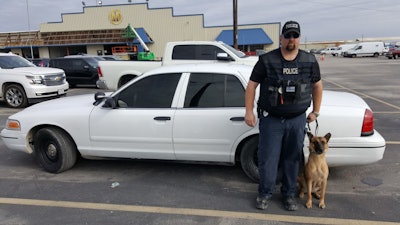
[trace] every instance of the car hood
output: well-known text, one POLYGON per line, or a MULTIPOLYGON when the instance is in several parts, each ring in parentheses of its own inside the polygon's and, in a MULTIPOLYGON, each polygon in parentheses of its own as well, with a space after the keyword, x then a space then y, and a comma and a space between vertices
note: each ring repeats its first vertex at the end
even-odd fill
POLYGON ((259 58, 260 57, 254 56, 247 56, 249 57, 241 58, 242 65, 243 64, 253 66, 255 65, 259 58))
POLYGON ((55 74, 64 73, 64 71, 60 69, 55 68, 39 67, 22 67, 18 68, 15 68, 9 71, 11 71, 17 73, 25 74, 40 75, 44 75, 55 74))
POLYGON ((79 112, 83 114, 88 111, 91 111, 94 106, 93 104, 95 100, 94 99, 94 94, 83 94, 85 95, 70 96, 66 97, 62 97, 57 99, 45 101, 31 106, 25 109, 20 112, 14 115, 20 115, 24 114, 27 115, 42 114, 44 111, 46 115, 56 114, 57 115, 62 115, 69 114, 73 112, 79 112))

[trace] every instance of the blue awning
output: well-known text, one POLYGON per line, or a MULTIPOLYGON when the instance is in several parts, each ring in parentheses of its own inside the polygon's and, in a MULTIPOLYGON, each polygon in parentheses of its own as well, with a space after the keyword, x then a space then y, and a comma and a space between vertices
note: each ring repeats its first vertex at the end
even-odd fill
MULTIPOLYGON (((136 31, 140 37, 143 41, 145 43, 153 43, 153 41, 148 35, 144 28, 135 28, 136 31)), ((139 39, 135 39, 133 43, 135 44, 139 44, 141 43, 137 40, 139 39)))
MULTIPOLYGON (((262 28, 256 28, 252 29, 239 29, 238 32, 238 45, 260 45, 273 44, 273 42, 270 37, 266 34, 262 28)), ((216 39, 216 41, 221 41, 229 45, 233 45, 233 30, 223 30, 216 39)))

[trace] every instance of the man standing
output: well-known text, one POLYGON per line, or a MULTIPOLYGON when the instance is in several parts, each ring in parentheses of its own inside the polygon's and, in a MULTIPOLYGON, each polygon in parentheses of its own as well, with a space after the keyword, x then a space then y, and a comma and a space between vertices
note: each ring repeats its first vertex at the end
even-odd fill
POLYGON ((285 209, 295 211, 298 207, 295 199, 299 166, 302 155, 306 121, 313 122, 319 115, 323 87, 321 79, 319 65, 314 55, 299 50, 300 36, 300 25, 295 21, 289 21, 284 24, 280 38, 281 47, 261 56, 253 69, 246 91, 246 111, 245 120, 247 125, 254 127, 256 123, 256 118, 253 111, 256 89, 260 83, 260 94, 257 107, 259 122, 259 130, 258 163, 260 179, 256 204, 257 209, 266 209, 275 189, 278 167, 283 171, 281 192, 285 209), (311 113, 306 117, 306 111, 312 102, 313 109, 311 113))

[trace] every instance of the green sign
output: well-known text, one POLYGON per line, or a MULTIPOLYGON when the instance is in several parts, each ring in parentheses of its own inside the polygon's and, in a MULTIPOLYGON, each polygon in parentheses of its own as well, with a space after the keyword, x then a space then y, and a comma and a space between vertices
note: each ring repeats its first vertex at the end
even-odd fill
POLYGON ((136 35, 133 27, 129 24, 125 29, 122 35, 122 38, 136 38, 136 35))

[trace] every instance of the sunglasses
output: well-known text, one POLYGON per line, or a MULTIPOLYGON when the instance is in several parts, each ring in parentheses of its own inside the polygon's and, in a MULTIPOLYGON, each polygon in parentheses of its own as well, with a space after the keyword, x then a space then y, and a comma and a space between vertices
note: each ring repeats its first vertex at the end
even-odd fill
POLYGON ((299 38, 300 35, 297 33, 287 33, 289 34, 285 34, 284 37, 286 39, 290 39, 292 37, 295 39, 299 38))

